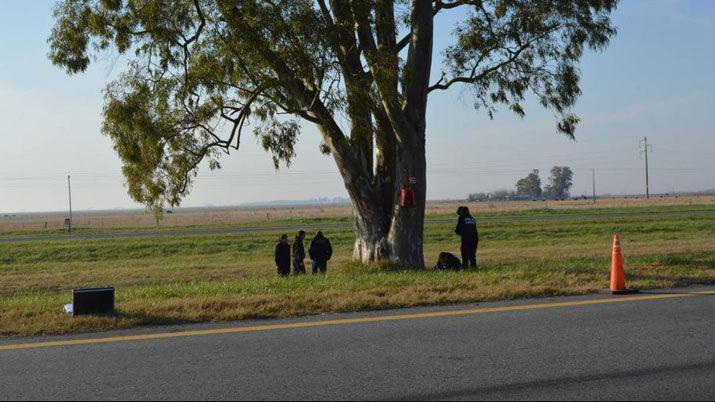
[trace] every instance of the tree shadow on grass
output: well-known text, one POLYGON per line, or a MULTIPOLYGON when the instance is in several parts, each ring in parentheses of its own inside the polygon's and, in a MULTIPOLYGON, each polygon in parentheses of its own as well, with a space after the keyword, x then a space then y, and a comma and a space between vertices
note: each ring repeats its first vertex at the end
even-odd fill
POLYGON ((426 268, 408 267, 390 262, 376 262, 367 264, 356 262, 350 262, 341 266, 343 272, 354 273, 358 273, 362 274, 367 273, 389 273, 412 272, 420 272, 420 273, 432 271, 432 268, 426 268))

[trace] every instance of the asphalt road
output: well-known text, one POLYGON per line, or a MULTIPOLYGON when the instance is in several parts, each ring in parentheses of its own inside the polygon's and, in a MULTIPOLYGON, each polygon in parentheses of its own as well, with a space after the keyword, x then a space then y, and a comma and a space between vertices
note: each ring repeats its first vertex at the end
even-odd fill
MULTIPOLYGON (((292 232, 300 229, 311 230, 345 229, 351 228, 353 224, 337 223, 329 224, 294 226, 249 226, 229 228, 160 230, 127 232, 113 232, 78 234, 42 235, 0 236, 0 243, 12 243, 34 241, 47 241, 93 239, 135 238, 163 236, 190 235, 211 235, 285 231, 292 232)), ((715 210, 702 210, 698 211, 647 212, 627 213, 587 214, 565 214, 561 215, 531 216, 489 217, 477 218, 481 222, 504 222, 537 221, 591 220, 652 217, 692 216, 703 215, 715 215, 715 210)), ((439 225, 456 223, 456 220, 427 220, 426 225, 439 225)))
POLYGON ((182 399, 559 399, 713 400, 715 396, 715 287, 667 293, 618 297, 619 302, 608 302, 615 296, 603 295, 348 314, 293 319, 119 331, 83 336, 1 340, 0 345, 0 399, 182 399), (85 342, 71 346, 66 342, 85 342))

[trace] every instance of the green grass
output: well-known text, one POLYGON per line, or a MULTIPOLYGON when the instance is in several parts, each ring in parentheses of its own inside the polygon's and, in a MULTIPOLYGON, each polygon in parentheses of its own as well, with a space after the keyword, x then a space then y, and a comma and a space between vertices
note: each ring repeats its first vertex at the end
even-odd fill
MULTIPOLYGON (((590 208, 586 209, 576 208, 544 208, 540 207, 516 211, 500 212, 484 212, 477 215, 480 217, 499 218, 518 217, 540 217, 557 216, 580 215, 595 215, 651 213, 685 212, 700 211, 711 211, 715 210, 715 205, 711 204, 697 204, 695 205, 677 205, 647 206, 603 208, 590 208)), ((436 214, 427 218, 438 219, 453 218, 455 214, 436 214)), ((537 205, 544 205, 540 201, 537 205)))
MULTIPOLYGON (((585 220, 482 222, 479 258, 481 266, 478 272, 446 272, 407 270, 386 266, 363 266, 349 262, 354 238, 351 229, 326 230, 336 251, 327 276, 276 278, 272 260, 272 252, 278 232, 263 232, 234 235, 189 235, 140 238, 45 241, 10 244, 0 242, 0 335, 10 336, 120 328, 142 325, 274 317, 435 304, 588 293, 608 287, 611 239, 614 232, 622 235, 628 285, 645 288, 658 288, 715 283, 715 215, 694 215, 585 220), (116 285, 118 314, 112 316, 71 318, 62 312, 62 305, 71 302, 70 292, 73 287, 116 285)), ((433 264, 439 251, 458 252, 458 242, 450 225, 428 225, 425 234, 425 252, 427 263, 433 264)), ((645 212, 661 208, 636 209, 558 211, 565 213, 645 212)), ((500 213, 495 216, 513 216, 526 213, 500 213)), ((289 221, 287 225, 294 226, 305 222, 289 221)), ((530 215, 550 212, 529 211, 530 215)))
MULTIPOLYGON (((284 219, 268 221, 245 222, 232 224, 200 224, 192 225, 133 227, 101 228, 86 228, 79 226, 73 227, 72 234, 122 233, 127 232, 153 232, 191 230, 218 229, 256 227, 279 227, 283 226, 292 228, 303 227, 316 227, 322 225, 352 225, 352 217, 348 216, 343 217, 307 218, 284 219)), ((546 208, 538 207, 517 211, 483 212, 477 214, 478 218, 494 218, 503 219, 529 217, 537 218, 542 217, 583 215, 596 216, 600 215, 630 213, 675 212, 710 211, 715 210, 715 204, 697 204, 695 205, 674 205, 619 208, 590 208, 586 209, 568 208, 546 208)), ((0 232, 0 237, 51 235, 58 235, 67 234, 67 229, 49 229, 17 230, 0 232)), ((426 221, 441 221, 454 219, 455 213, 447 214, 427 214, 426 221)), ((541 202, 537 202, 539 206, 544 204, 541 202)))

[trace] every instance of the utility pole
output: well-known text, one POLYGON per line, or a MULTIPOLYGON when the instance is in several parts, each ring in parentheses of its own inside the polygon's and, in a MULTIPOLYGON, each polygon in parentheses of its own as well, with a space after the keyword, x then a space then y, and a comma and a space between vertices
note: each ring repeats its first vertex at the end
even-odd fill
POLYGON ((593 203, 595 206, 596 202, 596 186, 595 173, 595 169, 592 169, 592 180, 593 198, 593 203))
POLYGON ((652 152, 652 146, 647 143, 647 137, 644 136, 643 140, 640 143, 640 147, 642 148, 641 153, 644 157, 645 161, 645 169, 646 191, 646 198, 648 199, 650 194, 649 187, 649 174, 648 155, 649 151, 652 152))
POLYGON ((68 187, 69 205, 69 219, 68 232, 71 233, 72 227, 72 205, 71 188, 71 184, 70 175, 67 176, 68 183, 68 187))

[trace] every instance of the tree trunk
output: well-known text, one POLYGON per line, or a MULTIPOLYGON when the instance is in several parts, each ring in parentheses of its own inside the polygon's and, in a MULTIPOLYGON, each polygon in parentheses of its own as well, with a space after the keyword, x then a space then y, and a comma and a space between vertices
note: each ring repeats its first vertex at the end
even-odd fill
POLYGON ((390 258, 392 262, 409 267, 424 267, 423 244, 424 219, 426 199, 426 161, 424 135, 420 135, 414 144, 404 144, 403 148, 398 150, 397 158, 396 187, 396 195, 388 239, 391 253, 390 258), (400 193, 403 188, 411 189, 414 193, 414 207, 402 207, 400 203, 400 193))
POLYGON ((392 188, 393 200, 389 209, 379 208, 379 203, 362 200, 354 200, 356 239, 353 256, 354 260, 366 263, 378 261, 387 261, 408 267, 424 267, 423 245, 424 218, 426 198, 426 161, 424 137, 422 133, 413 144, 405 145, 397 151, 396 159, 395 184, 392 188), (414 206, 405 208, 401 204, 401 189, 411 189, 414 193, 414 206))
POLYGON ((382 213, 370 219, 367 219, 356 211, 355 216, 356 239, 355 241, 353 259, 364 263, 389 260, 390 252, 390 248, 387 239, 389 231, 389 215, 382 213))
MULTIPOLYGON (((395 140, 396 152, 391 159, 395 164, 391 174, 387 175, 381 183, 391 185, 375 190, 375 199, 366 200, 353 198, 356 214, 356 231, 355 258, 365 262, 388 258, 391 262, 408 267, 424 267, 423 245, 424 219, 426 196, 426 161, 425 146, 426 114, 433 46, 433 20, 434 12, 431 1, 412 0, 410 43, 405 66, 405 78, 402 82, 402 102, 397 95, 397 68, 379 68, 384 59, 368 57, 377 84, 385 119, 392 127, 390 141, 395 140), (400 202, 403 188, 414 192, 414 206, 403 206, 400 202), (378 200, 390 201, 389 193, 393 194, 390 205, 377 206, 365 209, 363 203, 379 204, 378 200), (385 77, 384 71, 395 73, 385 77), (367 211, 379 211, 371 215, 367 211)), ((378 35, 381 39, 394 34, 394 28, 389 28, 393 18, 391 11, 385 14, 378 13, 378 31, 383 28, 390 35, 378 35)), ((365 43, 372 43, 371 31, 364 27, 357 33, 365 43)), ((394 40, 386 38, 376 50, 394 48, 394 40)), ((380 127, 382 112, 376 115, 379 131, 380 127)), ((381 136, 377 133, 378 151, 382 149, 380 145, 381 136)))

